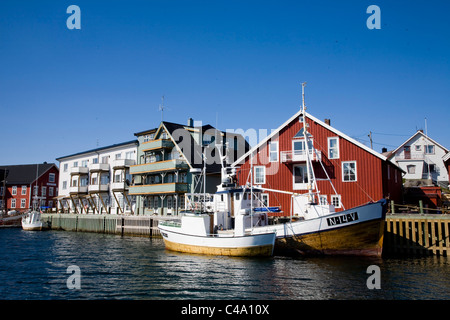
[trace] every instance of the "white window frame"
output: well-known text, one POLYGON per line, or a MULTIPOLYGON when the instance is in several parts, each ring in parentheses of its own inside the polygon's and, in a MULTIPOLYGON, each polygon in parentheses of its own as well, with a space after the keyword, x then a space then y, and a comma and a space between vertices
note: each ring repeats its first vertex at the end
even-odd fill
POLYGON ((41 196, 46 196, 47 187, 46 186, 42 186, 41 189, 41 196))
POLYGON ((339 137, 328 137, 328 158, 331 159, 339 159, 340 155, 340 150, 339 137), (331 146, 331 142, 332 140, 336 140, 336 145, 333 149, 331 146), (331 152, 334 148, 336 155, 335 154, 332 158, 331 153, 331 152))
POLYGON ((425 145, 425 154, 435 154, 435 146, 433 145, 425 145))
POLYGON ((358 181, 357 176, 357 162, 355 161, 343 161, 341 166, 342 176, 342 181, 345 182, 354 182, 358 181), (354 180, 345 180, 345 169, 344 169, 347 164, 354 164, 354 172, 355 176, 354 180))
POLYGON ((261 185, 265 184, 266 182, 266 170, 265 166, 255 166, 254 169, 254 184, 261 185), (259 170, 262 169, 261 173, 261 177, 258 176, 257 171, 259 170))
POLYGON ((279 160, 279 145, 278 141, 270 141, 268 145, 269 161, 270 162, 278 162, 279 160), (272 155, 275 155, 275 159, 273 161, 272 159, 272 155), (276 146, 273 148, 276 150, 272 150, 272 146, 276 146))
POLYGON ((23 208, 27 207, 26 206, 26 199, 21 199, 21 203, 20 207, 23 208))
POLYGON ((49 173, 49 181, 50 183, 54 183, 55 181, 55 173, 49 173))
POLYGON ((302 167, 304 171, 304 175, 306 178, 307 180, 307 166, 298 164, 299 165, 293 165, 292 177, 293 187, 294 190, 307 190, 308 181, 299 183, 295 181, 295 168, 298 167, 302 167))
POLYGON ((341 195, 340 195, 332 194, 334 195, 330 195, 330 199, 331 205, 332 205, 336 208, 341 208, 342 206, 341 195), (338 205, 334 204, 336 203, 335 201, 337 198, 338 203, 337 203, 338 205))
POLYGON ((327 197, 327 195, 319 195, 319 204, 322 205, 329 205, 327 197))
POLYGON ((26 195, 27 187, 28 186, 24 185, 21 187, 21 195, 26 195))
POLYGON ((16 208, 16 199, 11 199, 11 208, 16 208))
POLYGON ((12 194, 13 195, 17 195, 17 186, 13 186, 12 189, 11 195, 12 194))

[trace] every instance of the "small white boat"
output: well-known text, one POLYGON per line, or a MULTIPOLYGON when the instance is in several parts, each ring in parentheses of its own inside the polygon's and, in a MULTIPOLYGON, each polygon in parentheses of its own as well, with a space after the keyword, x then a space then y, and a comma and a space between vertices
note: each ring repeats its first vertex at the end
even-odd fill
POLYGON ((245 233, 244 221, 249 217, 245 215, 236 216, 235 221, 237 225, 234 229, 222 230, 213 227, 213 215, 205 213, 184 213, 180 222, 174 221, 161 222, 158 226, 163 237, 166 248, 169 250, 181 252, 213 255, 236 256, 271 256, 273 252, 275 240, 275 232, 270 231, 258 234, 254 234, 250 231, 245 233))
POLYGON ((43 226, 43 224, 41 220, 41 215, 39 211, 32 210, 32 211, 22 218, 22 226, 23 230, 29 231, 42 230, 43 226))

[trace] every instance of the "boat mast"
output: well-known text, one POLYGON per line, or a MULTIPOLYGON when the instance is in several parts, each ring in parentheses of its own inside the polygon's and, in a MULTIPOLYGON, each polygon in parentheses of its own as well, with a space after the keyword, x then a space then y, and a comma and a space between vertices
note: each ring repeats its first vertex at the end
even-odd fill
MULTIPOLYGON (((314 203, 314 198, 313 187, 316 183, 314 173, 312 169, 312 164, 310 156, 308 134, 308 126, 306 120, 305 94, 304 89, 306 85, 306 82, 302 82, 302 105, 301 107, 303 119, 303 132, 305 144, 305 149, 307 161, 306 167, 307 169, 307 175, 308 181, 307 186, 310 203, 314 203)), ((317 185, 316 188, 317 190, 317 185)))

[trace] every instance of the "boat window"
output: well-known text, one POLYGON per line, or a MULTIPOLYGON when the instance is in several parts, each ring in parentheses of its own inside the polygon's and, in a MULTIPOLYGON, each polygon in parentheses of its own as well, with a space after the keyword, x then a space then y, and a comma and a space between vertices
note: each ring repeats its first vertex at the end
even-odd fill
POLYGON ((235 200, 240 200, 240 193, 235 193, 235 200))
POLYGON ((243 196, 243 200, 247 200, 247 193, 244 193, 243 196))

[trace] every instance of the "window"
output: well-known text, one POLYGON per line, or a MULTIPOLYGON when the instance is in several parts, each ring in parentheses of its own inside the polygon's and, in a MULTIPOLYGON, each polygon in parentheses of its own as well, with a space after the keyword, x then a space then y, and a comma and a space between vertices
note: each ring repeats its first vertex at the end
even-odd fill
POLYGON ((268 207, 269 205, 269 194, 261 194, 261 197, 262 205, 268 207))
POLYGON ((28 187, 24 185, 24 186, 21 187, 21 195, 26 195, 27 188, 28 187))
POLYGON ((21 199, 21 208, 25 208, 26 204, 26 199, 21 199))
POLYGON ((49 195, 51 198, 54 194, 54 188, 53 187, 49 187, 49 195))
POLYGON ((143 138, 143 142, 148 142, 150 140, 149 135, 144 135, 143 138))
POLYGON ((53 173, 49 173, 49 182, 54 183, 55 181, 55 174, 53 173))
POLYGON ((410 174, 415 174, 416 168, 416 166, 414 165, 407 165, 407 173, 410 174))
POLYGON ((303 190, 307 189, 308 178, 307 171, 307 166, 305 165, 295 165, 293 168, 293 188, 296 189, 303 189, 303 190))
POLYGON ((278 162, 278 141, 271 141, 269 144, 269 161, 272 162, 278 162))
POLYGON ((42 186, 41 189, 41 194, 42 196, 46 196, 46 191, 47 187, 46 186, 42 186))
POLYGON ((132 151, 128 151, 130 152, 126 152, 125 155, 125 159, 133 159, 133 156, 134 152, 132 151))
POLYGON ((265 166, 255 166, 254 169, 254 183, 257 184, 265 184, 265 166))
POLYGON ((337 137, 329 137, 328 140, 328 158, 331 159, 338 159, 339 157, 339 138, 337 137))
POLYGON ((331 200, 331 204, 336 208, 341 208, 342 204, 341 206, 341 196, 339 195, 332 195, 330 196, 331 200))
POLYGON ((327 196, 328 195, 319 195, 319 204, 322 205, 328 205, 327 196))
POLYGON ((38 186, 34 186, 33 189, 33 195, 36 195, 34 196, 38 195, 38 186))
POLYGON ((121 153, 117 153, 116 155, 115 153, 115 160, 117 160, 121 159, 121 153))
POLYGON ((16 208, 16 199, 11 199, 11 208, 16 208))
POLYGON ((425 148, 425 153, 428 154, 433 154, 435 153, 434 149, 434 145, 426 145, 425 148))
POLYGON ((17 186, 13 186, 12 189, 12 195, 17 195, 17 186))
POLYGON ((87 167, 88 165, 88 160, 82 160, 81 163, 81 167, 87 167))
POLYGON ((93 158, 92 161, 93 164, 98 164, 98 158, 93 158))
POLYGON ((65 163, 63 167, 63 171, 66 172, 67 172, 68 168, 68 163, 65 163))
POLYGON ((415 151, 421 151, 421 145, 415 145, 415 151))
POLYGON ((67 188, 67 181, 63 181, 62 188, 64 190, 68 189, 67 188))
POLYGON ((73 163, 73 167, 78 167, 78 161, 76 161, 73 163))
POLYGON ((108 156, 103 156, 101 159, 101 163, 103 164, 107 164, 108 162, 108 156))
POLYGON ((344 182, 350 182, 357 181, 357 174, 356 161, 351 161, 347 162, 342 162, 342 178, 344 182))
POLYGON ((172 200, 172 196, 168 196, 167 199, 167 209, 172 209, 172 205, 173 201, 172 200))

